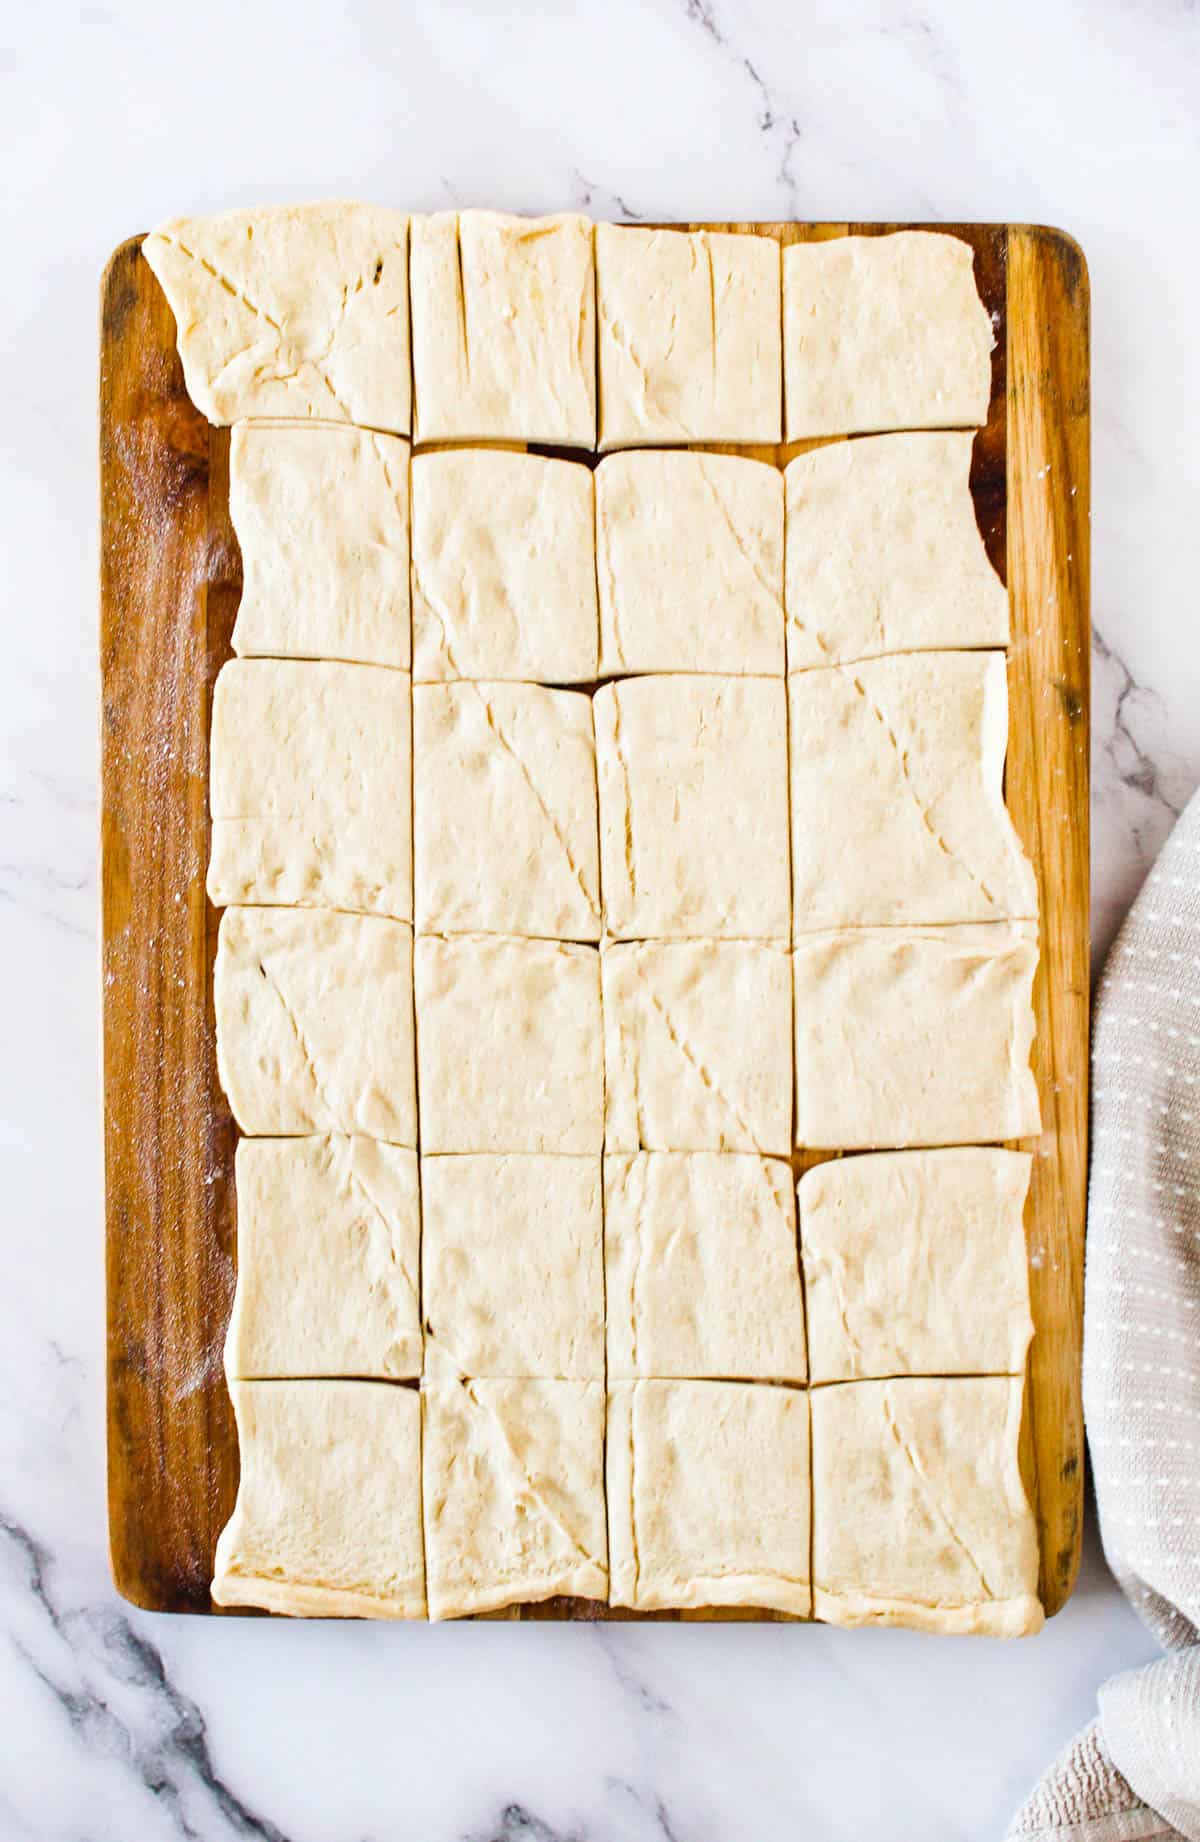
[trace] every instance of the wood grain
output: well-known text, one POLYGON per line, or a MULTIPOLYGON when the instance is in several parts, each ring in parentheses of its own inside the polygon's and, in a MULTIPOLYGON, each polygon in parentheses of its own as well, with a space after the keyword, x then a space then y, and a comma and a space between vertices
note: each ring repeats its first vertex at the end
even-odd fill
POLYGON ((1028 1411, 1042 1552, 1041 1594, 1048 1613, 1060 1608, 1073 1587, 1079 1565, 1083 1492, 1083 1435, 1080 1375, 1088 1123, 1089 963, 1090 460, 1089 307, 1086 267, 1078 247, 1058 231, 1013 226, 1008 237, 1008 580, 1013 623, 1009 668, 1011 712, 1007 797, 1014 821, 1037 871, 1040 897, 1041 959, 1034 997, 1037 1031, 1035 1058, 1043 1116, 1026 1215, 1035 1326, 1028 1411))
MULTIPOLYGON (((235 1273, 234 1126, 216 1077, 211 982, 218 916, 206 900, 208 715, 212 686, 229 644, 241 583, 240 557, 228 514, 228 432, 212 429, 186 398, 171 314, 134 238, 116 250, 103 279, 101 325, 102 941, 107 1218, 109 1523, 113 1578, 124 1597, 151 1609, 208 1612, 212 1552, 237 1490, 237 1444, 220 1362, 235 1273)), ((1069 1594, 1079 1563, 1083 1478, 1079 1372, 1087 1138, 1088 898, 1088 295, 1083 259, 1067 237, 1034 227, 944 226, 973 245, 979 290, 997 325, 991 412, 975 443, 972 485, 980 531, 1011 596, 1009 802, 1041 886, 1043 955, 1035 996, 1039 1031, 1033 1057, 1045 1116, 1027 1215, 1035 1325, 1023 1455, 1041 1535, 1043 1604, 1053 1614, 1069 1594)), ((746 224, 708 226, 767 234, 784 243, 914 226, 746 224)), ((580 1602, 554 1601, 500 1615, 536 1619, 646 1616, 580 1602)), ((719 1609, 653 1618, 775 1619, 777 1614, 719 1609)), ((795 448, 754 450, 783 465, 795 448)))

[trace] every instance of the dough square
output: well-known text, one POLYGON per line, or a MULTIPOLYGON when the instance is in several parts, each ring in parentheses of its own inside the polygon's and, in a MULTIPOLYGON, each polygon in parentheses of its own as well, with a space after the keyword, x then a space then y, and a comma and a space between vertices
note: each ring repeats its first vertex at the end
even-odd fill
POLYGON ((783 571, 784 543, 784 479, 776 467, 744 457, 683 451, 638 451, 611 455, 596 470, 596 557, 601 629, 601 671, 605 676, 646 672, 773 674, 784 670, 783 571))
POLYGON ((254 1606, 289 1615, 420 1619, 426 1612, 421 1505, 421 1397, 416 1389, 377 1381, 307 1380, 232 1381, 230 1389, 238 1430, 241 1472, 234 1512, 218 1540, 211 1593, 216 1604, 254 1606))
POLYGON ((1006 647, 1009 637, 1008 592, 990 563, 976 519, 969 483, 974 436, 966 431, 897 433, 831 443, 797 456, 786 469, 787 559, 786 583, 788 671, 792 672, 887 654, 954 648, 1006 647))
POLYGON ((781 432, 781 291, 779 246, 774 239, 747 234, 645 229, 599 223, 595 233, 599 332, 600 448, 685 442, 778 443, 781 432))
POLYGON ((394 1379, 419 1377, 423 1363, 418 1284, 420 1256, 421 1212, 416 1152, 357 1135, 280 1139, 240 1139, 236 1155, 237 1233, 237 1288, 225 1345, 225 1373, 236 1379, 323 1376, 394 1379))
POLYGON ((606 1072, 605 1143, 606 1151, 669 1150, 741 1151, 788 1156, 791 1145, 793 1078, 790 963, 786 948, 768 943, 689 941, 606 944, 601 954, 606 1072))
POLYGON ((409 443, 364 429, 276 422, 236 424, 231 436, 229 504, 242 555, 243 591, 231 640, 238 655, 336 660, 408 668, 410 661, 409 521, 409 443))
POLYGON ((1031 996, 1038 955, 1036 924, 1017 922, 928 929, 867 929, 816 935, 799 940, 794 950, 797 1145, 823 1149, 951 1145, 1032 1137, 1041 1130, 1037 1088, 1029 1064, 1035 1024, 1031 996))
POLYGON ((805 1618, 811 1611, 809 1555, 810 1499, 808 1393, 760 1384, 696 1380, 616 1381, 609 1391, 606 1472, 611 1570, 611 1603, 645 1610, 723 1605, 765 1607, 805 1618))
POLYGON ((1023 1373, 1033 1331, 1023 1217, 1032 1161, 1029 1154, 985 1147, 873 1154, 830 1161, 807 1171, 799 1183, 802 1252, 812 1380, 819 1383, 914 1374, 1023 1373))
POLYGON ((539 1601, 558 1595, 605 1601, 608 1593, 608 1568, 603 1479, 604 1389, 602 1382, 523 1379, 482 1379, 424 1383, 424 1513, 430 1616, 435 1619, 482 1613, 510 1604, 539 1601))
POLYGON ((636 678, 603 686, 593 699, 599 779, 601 865, 607 930, 616 939, 675 937, 789 939, 791 926, 788 848, 787 722, 783 681, 761 678, 704 675, 636 678))
POLYGON ((410 427, 408 217, 401 212, 364 204, 332 202, 249 210, 165 221, 144 239, 142 250, 173 308, 188 396, 216 424, 273 417, 355 424, 407 434, 410 427))
POLYGON ((974 251, 964 240, 946 233, 909 231, 880 236, 852 236, 788 246, 783 255, 783 328, 786 441, 857 432, 982 425, 987 420, 991 389, 992 322, 973 280, 974 251))
POLYGON ((612 1380, 640 1377, 733 1378, 803 1381, 806 1377, 805 1332, 791 1166, 786 1162, 738 1154, 646 1153, 605 1156, 605 1263, 608 1377, 612 1380))
POLYGON ((412 934, 409 925, 384 919, 326 911, 230 907, 222 917, 214 973, 217 1060, 221 1084, 242 1132, 258 1136, 291 1136, 330 1132, 362 1135, 410 1147, 416 1146, 417 1116, 414 1055, 412 934))
POLYGON ((1020 1377, 994 1376, 950 1379, 910 1377, 832 1385, 812 1391, 813 1535, 813 1609, 817 1618, 840 1625, 902 1625, 935 1632, 1014 1636, 1038 1630, 1044 1618, 1037 1594, 1039 1558, 1037 1533, 1017 1461, 1024 1385, 1020 1377))
POLYGON ((467 936, 451 939, 425 937, 416 942, 415 967, 421 1144, 425 1154, 495 1151, 589 1154, 601 1151, 603 1135, 603 1064, 599 954, 594 947, 531 939, 467 936))
POLYGON ((470 682, 416 686, 413 691, 415 890, 417 926, 421 932, 490 932, 597 941, 601 931, 596 769, 591 700, 587 695, 532 685, 470 682))
POLYGON ((415 680, 508 679, 558 684, 591 682, 598 672, 598 622, 595 567, 593 474, 583 463, 521 452, 465 448, 417 454, 412 465, 413 592, 413 656, 415 680))
POLYGON ((421 1176, 423 1211, 422 1271, 425 1327, 429 1341, 426 1374, 445 1368, 468 1377, 604 1380, 604 1290, 601 1157, 481 1154, 422 1158, 421 1176))
POLYGON ((238 903, 332 908, 412 919, 411 693, 408 673, 345 663, 254 659, 231 661, 222 667, 214 689, 209 794, 212 821, 207 893, 217 907, 238 903))
POLYGON ((1003 801, 1003 772, 1008 730, 1006 660, 1001 653, 942 652, 886 657, 789 678, 793 898, 796 933, 843 926, 933 925, 1037 916, 1037 884, 1003 801))
POLYGON ((593 448, 596 432, 594 263, 592 223, 578 214, 525 218, 478 210, 413 218, 411 232, 411 283, 415 437, 419 442, 505 440, 593 448))

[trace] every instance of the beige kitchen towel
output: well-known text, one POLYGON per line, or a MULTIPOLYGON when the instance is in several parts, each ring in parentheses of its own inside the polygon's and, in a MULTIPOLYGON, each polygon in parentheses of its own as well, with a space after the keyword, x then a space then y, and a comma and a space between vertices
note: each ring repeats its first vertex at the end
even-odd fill
POLYGON ((1102 1540, 1109 1564, 1131 1603, 1165 1649, 1160 1661, 1114 1677, 1099 1690, 1099 1718, 1053 1765, 1009 1831, 1009 1842, 1141 1842, 1178 1836, 1200 1842, 1200 800, 1198 793, 1177 823, 1110 953, 1094 1004, 1092 1152, 1086 1261, 1083 1376, 1085 1416, 1102 1540))

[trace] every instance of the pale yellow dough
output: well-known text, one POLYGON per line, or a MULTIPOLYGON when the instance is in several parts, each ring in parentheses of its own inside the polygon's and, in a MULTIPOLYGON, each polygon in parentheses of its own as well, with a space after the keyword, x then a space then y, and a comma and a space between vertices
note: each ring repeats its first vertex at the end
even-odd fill
POLYGON ((1032 989, 1038 954, 1035 923, 1015 922, 926 929, 866 929, 807 936, 794 948, 797 1145, 826 1149, 948 1145, 1031 1137, 1041 1131, 1037 1088, 1029 1064, 1034 1032, 1032 989))
POLYGON ((699 453, 640 451, 609 456, 596 470, 596 557, 601 629, 601 670, 605 676, 644 672, 771 674, 784 670, 783 571, 784 541, 784 482, 777 468, 745 457, 699 453))
POLYGON ((412 465, 413 663, 415 681, 506 679, 562 684, 592 681, 598 669, 598 624, 594 546, 593 474, 581 463, 519 452, 467 448, 418 454, 412 465))
POLYGON ((258 1607, 287 1615, 421 1619, 426 1611, 422 1534, 420 1396, 416 1389, 380 1382, 337 1380, 234 1381, 229 1385, 238 1427, 241 1473, 235 1509, 218 1541, 211 1592, 217 1605, 258 1607))
POLYGON ((408 306, 408 218, 401 212, 363 204, 334 202, 233 211, 208 217, 168 219, 147 236, 141 248, 166 294, 177 322, 179 350, 189 396, 213 424, 270 416, 348 423, 408 434, 411 405, 408 306))
POLYGON ((359 1134, 411 1147, 416 1145, 417 1114, 414 1065, 412 934, 406 923, 329 911, 231 908, 222 917, 214 976, 218 1071, 236 1120, 244 1132, 255 1135, 359 1134))
POLYGON ((612 1603, 644 1610, 712 1606, 760 1606, 803 1617, 811 1612, 809 1556, 810 1503, 808 1394, 801 1390, 735 1382, 645 1380, 615 1382, 609 1390, 606 1459, 612 1603))
POLYGON ((422 1152, 428 1154, 489 1151, 599 1153, 603 1138, 603 1065, 599 956, 595 947, 477 935, 448 940, 429 936, 416 941, 415 968, 422 1152))
POLYGON ((913 1374, 1022 1373, 1033 1332, 1023 1216, 1032 1160, 1028 1154, 981 1146, 859 1156, 827 1162, 805 1173, 798 1189, 812 1380, 823 1382, 913 1374))
POLYGON ((793 244, 783 253, 783 327, 786 441, 856 432, 980 426, 987 420, 991 389, 992 323, 975 287, 972 247, 951 234, 917 231, 793 244))
POLYGON ((406 672, 343 663, 248 658, 223 665, 214 690, 209 792, 212 830, 207 890, 215 906, 240 903, 344 909, 412 920, 411 684, 406 672))
POLYGON ((422 1350, 418 1285, 421 1213, 416 1153, 364 1137, 327 1136, 285 1139, 240 1139, 236 1155, 237 1233, 237 1288, 225 1345, 226 1375, 239 1379, 320 1376, 397 1379, 421 1375, 422 1350))
POLYGON ((234 426, 230 452, 229 508, 243 558, 243 589, 231 642, 238 655, 338 660, 407 668, 410 662, 409 525, 409 444, 397 438, 355 428, 257 421, 234 426))
POLYGON ((415 394, 415 437, 419 442, 501 440, 593 448, 596 434, 594 266, 592 224, 573 214, 530 219, 477 210, 413 218, 411 234, 412 347, 415 394))
POLYGON ((427 1360, 426 1374, 446 1367, 467 1377, 529 1377, 604 1381, 604 1286, 600 1157, 483 1154, 423 1158, 421 1169, 423 1224, 422 1257, 424 1319, 435 1364, 427 1360))
POLYGON ((606 1150, 632 1152, 640 1149, 741 1151, 788 1155, 792 1116, 791 970, 786 948, 768 943, 728 941, 606 943, 601 955, 606 1069, 606 1150))
POLYGON ((788 940, 791 926, 788 871, 787 722, 783 681, 730 675, 632 678, 600 688, 594 699, 600 806, 600 844, 606 927, 613 938, 729 937, 788 940))
POLYGON ((436 1619, 487 1612, 509 1604, 538 1601, 560 1594, 604 1601, 609 1589, 603 1482, 604 1388, 601 1382, 483 1379, 427 1381, 422 1388, 424 1415, 424 1514, 430 1617, 436 1619))
POLYGON ((600 223, 595 232, 599 328, 600 448, 691 442, 772 443, 781 439, 781 326, 779 245, 771 238, 703 231, 656 230, 600 223))
POLYGON ((943 431, 892 434, 832 443, 796 457, 786 469, 787 535, 787 650, 789 672, 886 654, 936 649, 1005 647, 1009 636, 1008 596, 985 551, 969 486, 973 439, 969 432, 943 431))
POLYGON ((902 1625, 935 1632, 1015 1636, 1039 1630, 1044 1616, 1037 1595, 1039 1556, 1037 1534, 1017 1462, 1024 1382, 1017 1376, 855 1382, 812 1390, 814 1613, 821 1620, 842 1625, 902 1625))
POLYGON ((1002 782, 1008 730, 1006 662, 1003 653, 939 652, 888 657, 789 678, 793 893, 796 933, 835 927, 950 923, 1033 917, 1037 912, 1036 881, 1005 807, 1002 782))
POLYGON ((417 685, 413 691, 415 892, 416 923, 420 932, 493 932, 596 941, 601 931, 596 772, 591 700, 584 694, 525 684, 463 682, 443 685, 417 685))
POLYGON ((805 1333, 791 1167, 785 1162, 751 1156, 710 1153, 645 1153, 605 1157, 605 1270, 609 1381, 637 1377, 734 1378, 802 1381, 806 1378, 805 1333))

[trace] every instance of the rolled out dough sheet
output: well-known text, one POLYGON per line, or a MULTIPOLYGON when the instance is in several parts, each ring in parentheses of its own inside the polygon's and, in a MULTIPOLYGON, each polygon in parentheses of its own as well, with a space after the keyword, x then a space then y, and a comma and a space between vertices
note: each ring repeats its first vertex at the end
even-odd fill
POLYGON ((1030 1137, 1041 1131, 1038 1093, 1029 1062, 1034 1033, 1032 989, 1038 954, 1035 923, 1015 922, 954 927, 861 929, 800 938, 794 950, 797 1144, 826 1150, 963 1144, 1030 1137))
POLYGON ((585 694, 525 684, 473 682, 417 685, 413 691, 415 884, 417 928, 423 932, 494 932, 593 941, 601 936, 596 770, 591 701, 585 694))
POLYGON ((236 1156, 237 1226, 237 1288, 225 1345, 226 1374, 235 1379, 324 1376, 395 1379, 419 1377, 422 1365, 419 1289, 421 1210, 416 1152, 359 1136, 239 1140, 236 1156))
POLYGON ((288 1136, 330 1132, 363 1135, 410 1147, 416 1146, 417 1118, 414 1063, 412 934, 408 924, 330 911, 230 908, 222 917, 214 976, 218 1072, 238 1124, 247 1134, 288 1136))
POLYGON ((1008 594, 988 558, 976 519, 969 483, 974 436, 967 431, 897 433, 831 443, 796 457, 786 469, 787 533, 787 647, 789 672, 888 654, 936 649, 1003 648, 1009 641, 1008 594))
POLYGON ((406 434, 410 428, 408 217, 397 211, 364 204, 334 202, 233 211, 206 217, 169 219, 147 236, 141 249, 166 294, 177 323, 179 350, 189 397, 216 424, 269 417, 348 423, 406 434))
POLYGON ((343 909, 412 920, 411 693, 408 673, 354 664, 270 659, 232 660, 222 667, 214 690, 209 795, 213 823, 207 892, 216 906, 240 903, 343 909))
POLYGON ((605 1273, 609 1380, 654 1377, 771 1379, 794 1382, 806 1379, 805 1334, 791 1168, 787 1162, 744 1155, 709 1153, 644 1153, 605 1157, 605 1273))
POLYGON ((991 389, 992 322, 975 288, 972 247, 957 236, 937 232, 907 231, 881 236, 852 236, 792 245, 782 254, 786 441, 857 432, 980 426, 987 420, 991 389))
POLYGON ((736 1382, 643 1380, 614 1382, 609 1391, 606 1471, 611 1567, 611 1603, 645 1610, 725 1605, 767 1607, 804 1618, 811 1612, 809 1553, 810 1506, 808 1394, 802 1390, 736 1382))
POLYGON ((607 931, 616 939, 667 937, 789 939, 791 925, 788 862, 786 709, 783 682, 766 678, 703 675, 630 679, 602 686, 593 700, 599 777, 601 866, 607 931))
POLYGON ((421 1171, 423 1219, 422 1264, 425 1325, 439 1364, 468 1377, 604 1380, 604 1294, 601 1157, 481 1154, 423 1158, 421 1171))
POLYGON ((525 218, 478 210, 413 218, 411 238, 412 333, 416 438, 420 441, 525 441, 593 449, 596 435, 594 266, 592 223, 578 214, 525 218))
POLYGON ((682 451, 638 451, 608 456, 596 470, 596 561, 601 623, 601 668, 605 676, 647 672, 771 674, 784 670, 783 615, 784 497, 782 476, 776 467, 746 457, 682 451))
POLYGON ((422 1153, 429 1154, 489 1151, 600 1153, 603 1137, 603 1062, 599 954, 594 947, 531 939, 465 936, 452 939, 425 936, 416 943, 415 969, 422 1153))
POLYGON ((415 680, 506 679, 562 684, 593 681, 598 670, 598 621, 595 570, 593 474, 583 463, 500 449, 463 448, 418 454, 412 468, 413 564, 413 655, 415 680))
POLYGON ((740 1151, 789 1155, 792 1114, 791 972, 787 949, 767 942, 680 941, 606 944, 601 954, 606 1068, 606 1150, 632 1152, 642 1149, 740 1151))
POLYGON ((657 230, 600 223, 595 232, 599 331, 600 449, 684 442, 774 443, 780 439, 781 381, 780 253, 774 238, 704 231, 657 230))
POLYGON ((486 1612, 509 1604, 539 1601, 559 1594, 604 1601, 609 1587, 603 1482, 604 1390, 602 1382, 482 1379, 428 1382, 423 1387, 425 1537, 431 1619, 486 1612))
POLYGON ((234 426, 230 452, 230 512, 242 554, 243 588, 232 638, 233 650, 241 656, 325 659, 408 668, 410 662, 409 523, 409 443, 364 429, 292 422, 251 422, 234 426))
POLYGON ((824 1382, 914 1374, 1023 1373, 1033 1329, 1023 1217, 1032 1161, 1029 1154, 985 1147, 881 1153, 829 1161, 805 1173, 798 1189, 812 1380, 824 1382))
POLYGON ((1006 662, 1003 653, 939 652, 898 656, 800 674, 789 679, 793 889, 796 933, 835 927, 951 923, 1034 917, 1038 910, 1036 881, 1003 802, 1003 772, 1008 730, 1006 662))
POLYGON ((393 1618, 423 1618, 426 1608, 422 1537, 420 1396, 416 1389, 375 1381, 307 1380, 234 1381, 229 1386, 238 1427, 241 1473, 235 1509, 217 1544, 212 1596, 216 1604, 253 1606, 288 1615, 393 1618))
POLYGON ((903 1625, 936 1632, 1015 1636, 1039 1630, 1044 1616, 1037 1595, 1039 1557, 1037 1531, 1025 1494, 1017 1455, 1024 1387, 1020 1376, 868 1380, 812 1390, 814 1613, 820 1620, 843 1625, 903 1625))

